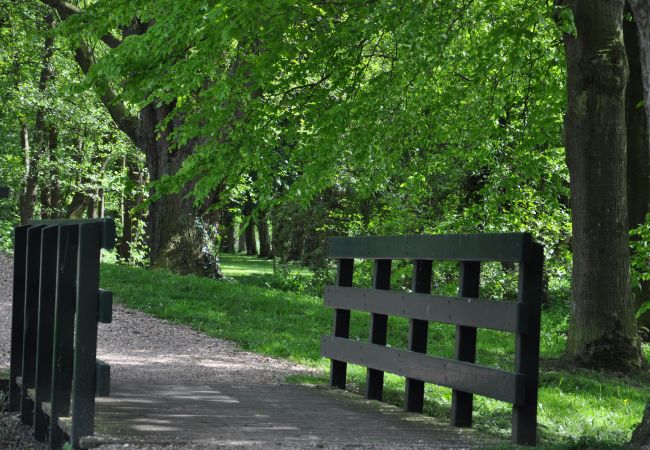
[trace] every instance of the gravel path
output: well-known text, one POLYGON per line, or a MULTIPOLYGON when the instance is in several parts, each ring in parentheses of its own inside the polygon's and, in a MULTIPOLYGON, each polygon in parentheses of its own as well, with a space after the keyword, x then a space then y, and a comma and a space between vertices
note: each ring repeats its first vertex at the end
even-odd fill
MULTIPOLYGON (((112 377, 122 380, 150 380, 154 382, 167 382, 218 383, 235 381, 253 384, 279 384, 289 375, 311 373, 311 369, 287 362, 240 350, 231 342, 209 337, 186 327, 157 319, 141 312, 114 305, 112 324, 100 324, 98 338, 98 357, 111 365, 112 377)), ((4 255, 0 255, 0 372, 9 370, 12 280, 11 275, 11 260, 4 255)))
POLYGON ((11 302, 13 285, 12 284, 12 260, 4 254, 0 253, 0 373, 4 372, 9 370, 10 359, 10 341, 11 319, 11 302))
POLYGON ((114 304, 112 324, 100 324, 98 339, 98 358, 110 364, 113 378, 121 380, 149 380, 153 382, 196 383, 225 383, 234 382, 252 384, 275 384, 282 383, 288 375, 309 373, 313 370, 283 361, 240 350, 231 342, 209 337, 186 327, 157 319, 139 311, 127 309, 114 304))
MULTIPOLYGON (((99 324, 98 341, 98 357, 111 365, 111 379, 122 382, 145 381, 154 384, 174 382, 178 384, 217 383, 233 383, 259 385, 279 385, 288 375, 313 373, 311 369, 287 362, 240 350, 236 345, 228 341, 212 338, 181 325, 177 325, 154 318, 141 312, 114 305, 113 312, 113 324, 99 324)), ((10 364, 11 312, 12 286, 12 259, 0 253, 0 373, 8 373, 10 364)), ((11 441, 11 448, 30 448, 39 447, 32 439, 30 429, 21 425, 15 415, 0 415, 0 447, 11 441), (11 431, 9 438, 3 436, 11 431)))
MULTIPOLYGON (((354 448, 378 449, 383 448, 405 449, 486 447, 501 441, 469 430, 453 429, 430 418, 403 412, 398 408, 342 391, 283 385, 286 376, 313 373, 312 369, 288 362, 243 351, 231 342, 209 337, 186 327, 157 319, 141 312, 114 305, 112 324, 100 324, 98 338, 98 357, 111 365, 111 397, 97 399, 94 443, 107 450, 129 447, 136 449, 280 448, 285 449, 320 448, 335 450, 354 448)), ((11 316, 11 260, 0 254, 0 372, 7 372, 9 367, 11 316)), ((0 449, 6 444, 15 449, 40 448, 33 441, 30 430, 18 423, 16 415, 0 413, 0 449)))

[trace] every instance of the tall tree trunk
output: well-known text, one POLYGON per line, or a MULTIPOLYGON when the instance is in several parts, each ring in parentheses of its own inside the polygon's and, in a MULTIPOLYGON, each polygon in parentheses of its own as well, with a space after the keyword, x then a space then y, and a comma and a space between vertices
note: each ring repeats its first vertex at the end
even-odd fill
POLYGON ((257 244, 255 230, 255 222, 251 219, 248 223, 245 230, 246 250, 246 254, 250 256, 254 256, 258 255, 257 244))
POLYGON ((220 217, 220 222, 219 224, 221 240, 221 251, 227 253, 234 253, 236 245, 236 232, 234 220, 234 215, 227 207, 222 210, 220 217))
MULTIPOLYGON (((649 211, 650 201, 650 138, 648 134, 648 124, 646 112, 644 106, 644 94, 638 32, 636 21, 624 20, 623 25, 626 51, 630 73, 626 90, 627 158, 627 187, 629 226, 631 230, 643 223, 649 211)), ((639 308, 643 302, 649 300, 650 292, 650 283, 643 281, 638 289, 633 290, 633 296, 635 309, 639 308)), ((650 311, 638 319, 639 326, 650 327, 650 311)), ((626 15, 632 12, 629 3, 626 3, 626 15)))
MULTIPOLYGON (((650 3, 646 0, 629 0, 637 27, 639 42, 639 57, 642 76, 644 96, 644 106, 646 118, 648 122, 648 129, 650 129, 650 3)), ((632 439, 632 444, 639 447, 650 446, 650 403, 648 403, 642 421, 634 432, 632 439)), ((650 141, 650 132, 648 135, 650 141)))
POLYGON ((626 188, 626 150, 625 89, 628 77, 628 68, 622 31, 624 0, 573 0, 568 2, 573 12, 577 31, 576 36, 565 36, 568 70, 568 104, 565 122, 565 139, 568 165, 571 177, 573 244, 572 307, 566 355, 579 365, 615 370, 628 370, 640 367, 643 362, 631 295, 629 270, 630 266, 626 188))
POLYGON ((249 197, 243 207, 242 212, 244 217, 245 225, 245 231, 244 229, 246 248, 246 254, 250 256, 254 256, 258 254, 257 247, 257 243, 255 233, 255 222, 252 215, 255 207, 253 199, 249 197))
POLYGON ((59 213, 60 203, 60 186, 57 175, 56 154, 58 142, 58 133, 56 127, 50 124, 45 132, 47 140, 45 145, 45 149, 41 155, 41 158, 47 158, 47 164, 41 170, 39 182, 40 199, 41 207, 41 219, 57 218, 59 213))
POLYGON ((25 168, 24 187, 21 193, 20 200, 20 218, 21 224, 25 224, 33 218, 35 201, 36 201, 35 190, 35 183, 29 179, 33 176, 30 143, 29 130, 26 123, 21 123, 21 130, 20 134, 21 142, 21 147, 23 151, 24 164, 25 168))
POLYGON ((54 218, 61 218, 62 198, 57 156, 58 142, 58 130, 53 124, 49 128, 48 136, 49 158, 50 173, 49 186, 50 216, 54 218))
MULTIPOLYGON (((184 274, 190 273, 202 274, 204 270, 201 235, 196 225, 197 215, 191 200, 185 198, 185 192, 177 194, 170 194, 150 203, 147 224, 148 239, 151 267, 162 267, 184 274)), ((167 138, 173 124, 158 134, 159 124, 163 122, 174 107, 173 105, 148 105, 139 113, 142 130, 142 146, 145 151, 148 170, 152 181, 159 180, 162 176, 175 173, 180 167, 183 161, 194 150, 191 145, 175 150, 170 149, 167 138)))
POLYGON ((245 226, 243 222, 240 222, 239 226, 238 241, 237 249, 238 253, 242 253, 246 252, 246 241, 245 230, 245 226))
MULTIPOLYGON (((26 176, 24 196, 25 201, 22 222, 25 223, 33 218, 39 177, 40 163, 41 158, 47 149, 47 127, 45 115, 47 113, 42 105, 36 110, 34 137, 33 145, 23 145, 23 149, 29 149, 29 162, 26 166, 26 176)), ((41 56, 41 69, 39 78, 38 89, 41 96, 45 96, 48 85, 53 75, 51 68, 51 61, 53 53, 53 48, 54 40, 51 33, 46 33, 44 41, 43 52, 41 56)), ((46 14, 44 31, 49 32, 52 28, 54 22, 54 18, 53 14, 46 14)))
POLYGON ((123 230, 122 236, 117 247, 118 255, 122 261, 130 261, 132 253, 132 245, 134 241, 135 233, 134 229, 137 219, 134 215, 133 209, 140 203, 135 196, 134 187, 142 183, 141 176, 136 163, 125 156, 123 160, 123 167, 127 173, 127 178, 126 189, 122 194, 121 211, 123 230))
POLYGON ((266 213, 260 212, 257 224, 258 232, 259 236, 260 246, 259 256, 265 258, 271 258, 271 240, 268 221, 266 213))
MULTIPOLYGON (((163 267, 179 273, 204 273, 204 264, 200 234, 195 222, 198 215, 193 206, 191 200, 185 199, 185 192, 175 195, 168 195, 150 203, 147 220, 147 228, 151 267, 163 267)), ((158 136, 158 127, 175 105, 161 105, 153 102, 142 109, 138 117, 130 114, 127 106, 119 100, 117 93, 107 85, 96 86, 98 95, 116 124, 146 156, 147 164, 151 181, 157 181, 163 176, 173 174, 180 166, 182 162, 193 150, 193 144, 171 151, 167 139, 174 125, 172 124, 158 136)), ((84 12, 71 3, 60 0, 40 0, 55 9, 63 20, 84 12)), ((75 49, 75 59, 83 72, 87 74, 95 61, 90 47, 82 43, 75 49)), ((134 18, 132 25, 122 33, 125 37, 130 34, 144 34, 149 26, 134 18)), ((109 33, 101 38, 111 49, 121 45, 121 41, 109 33)))
POLYGON ((629 0, 637 28, 639 43, 639 56, 642 78, 644 93, 644 103, 648 127, 650 130, 650 3, 646 0, 629 0))

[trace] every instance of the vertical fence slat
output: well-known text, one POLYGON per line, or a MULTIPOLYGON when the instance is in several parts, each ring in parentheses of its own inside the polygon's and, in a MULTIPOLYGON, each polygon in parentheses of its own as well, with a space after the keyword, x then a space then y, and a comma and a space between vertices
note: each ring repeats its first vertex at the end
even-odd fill
MULTIPOLYGON (((371 343, 381 345, 386 345, 387 335, 388 315, 372 313, 370 326, 369 337, 371 343)), ((375 260, 373 270, 373 289, 390 290, 391 260, 387 259, 381 260, 375 260)), ((367 368, 366 398, 381 401, 383 396, 384 376, 384 372, 379 370, 367 368)))
POLYGON ((95 403, 97 324, 99 289, 99 256, 102 245, 102 224, 97 222, 79 224, 79 239, 77 276, 76 309, 72 398, 72 416, 71 439, 73 446, 78 447, 81 437, 93 435, 94 431, 94 417, 95 403))
POLYGON ((9 389, 9 402, 8 407, 10 412, 16 412, 20 410, 21 389, 16 382, 18 377, 22 376, 23 335, 24 331, 23 323, 24 315, 25 288, 27 240, 27 231, 30 226, 22 226, 14 228, 14 256, 13 279, 12 319, 11 342, 10 368, 9 389))
POLYGON ((50 400, 51 392, 53 322, 57 269, 58 226, 42 228, 41 240, 40 277, 37 344, 36 355, 36 367, 34 405, 34 428, 35 438, 42 442, 46 440, 48 426, 45 415, 42 410, 42 402, 50 400))
POLYGON ((78 242, 78 225, 61 225, 57 255, 57 262, 58 274, 56 288, 54 322, 54 328, 52 384, 49 443, 55 449, 62 445, 63 434, 58 425, 58 418, 70 416, 71 390, 73 373, 74 327, 78 242))
MULTIPOLYGON (((472 427, 473 394, 455 390, 453 390, 452 397, 451 424, 458 427, 472 427)), ((474 261, 463 261, 460 266, 460 282, 459 295, 462 297, 478 297, 480 284, 480 262, 474 261)), ((476 328, 463 326, 456 326, 456 358, 459 360, 474 363, 476 356, 476 342, 477 332, 476 328)))
POLYGON ((27 252, 25 286, 25 297, 23 323, 22 385, 20 407, 21 419, 24 424, 33 425, 33 402, 28 395, 28 390, 34 388, 35 378, 36 350, 38 307, 41 243, 41 226, 30 227, 27 233, 27 252))
MULTIPOLYGON (((423 411, 424 399, 424 381, 408 378, 405 380, 405 411, 421 413, 423 411)), ((410 351, 421 353, 426 353, 427 349, 428 331, 428 322, 424 320, 410 319, 409 326, 408 347, 410 351)), ((428 260, 415 260, 414 265, 412 288, 413 292, 418 293, 431 293, 432 266, 432 261, 428 260)))
MULTIPOLYGON (((338 263, 336 285, 343 287, 352 287, 354 264, 354 259, 339 259, 338 263)), ((350 310, 336 309, 334 313, 334 321, 333 330, 336 337, 348 338, 350 326, 350 310)), ((346 385, 347 363, 342 361, 331 360, 330 381, 331 386, 344 389, 346 385)))
POLYGON ((543 247, 538 244, 530 244, 530 258, 520 264, 518 301, 529 305, 530 314, 527 334, 517 334, 515 344, 515 371, 525 374, 525 401, 523 405, 513 405, 512 436, 513 442, 520 445, 536 445, 538 383, 539 371, 539 357, 542 283, 543 266, 544 262, 543 247))

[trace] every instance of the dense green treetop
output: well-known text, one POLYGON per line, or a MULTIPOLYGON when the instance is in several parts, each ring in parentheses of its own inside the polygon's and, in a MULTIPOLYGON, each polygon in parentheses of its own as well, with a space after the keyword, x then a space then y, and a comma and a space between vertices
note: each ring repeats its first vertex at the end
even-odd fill
POLYGON ((68 21, 63 29, 90 43, 97 59, 87 80, 98 85, 111 84, 135 109, 150 102, 174 103, 174 141, 178 146, 195 139, 201 144, 176 176, 158 184, 162 192, 191 182, 198 200, 224 185, 234 193, 251 174, 255 191, 263 203, 285 194, 307 200, 329 186, 341 186, 369 199, 375 192, 386 192, 382 227, 430 228, 433 219, 445 231, 524 229, 543 232, 551 243, 567 238, 567 173, 562 159, 561 116, 564 105, 562 48, 549 1, 394 2, 390 1, 317 2, 313 1, 144 1, 98 0, 68 21), (99 40, 109 34, 123 42, 109 50, 99 40), (472 201, 471 195, 479 195, 484 201, 472 201))

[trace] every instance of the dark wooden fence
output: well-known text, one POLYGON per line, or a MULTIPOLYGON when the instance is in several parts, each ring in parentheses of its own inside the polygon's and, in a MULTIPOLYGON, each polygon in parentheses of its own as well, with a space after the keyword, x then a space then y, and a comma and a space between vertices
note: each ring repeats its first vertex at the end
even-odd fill
POLYGON ((467 235, 331 238, 328 243, 328 257, 338 259, 337 286, 328 286, 324 293, 325 305, 335 309, 333 336, 322 337, 321 354, 331 360, 331 386, 345 389, 347 362, 367 367, 366 395, 370 399, 382 400, 384 371, 406 377, 405 404, 407 411, 422 412, 425 382, 452 388, 451 424, 460 427, 472 427, 473 393, 513 404, 512 437, 516 444, 531 445, 536 444, 538 372, 543 256, 543 246, 533 242, 530 234, 475 234, 467 235), (515 373, 476 364, 477 327, 515 333, 515 373), (519 263, 518 302, 482 300, 479 296, 481 262, 519 263), (460 288, 458 297, 431 296, 432 261, 458 261, 460 265, 460 288), (426 356, 429 321, 456 325, 456 359, 426 356), (408 259, 414 261, 412 293, 390 291, 391 260, 408 259), (388 315, 410 318, 408 350, 386 347, 388 315), (371 313, 369 343, 349 339, 351 309, 371 313), (374 259, 373 289, 365 289, 352 287, 354 259, 374 259))
POLYGON ((94 435, 95 395, 109 395, 110 367, 96 359, 97 333, 98 322, 109 323, 112 317, 112 293, 99 289, 100 250, 114 247, 115 225, 111 219, 70 221, 59 220, 37 222, 15 228, 14 261, 14 276, 9 393, 9 407, 11 411, 19 411, 22 422, 33 427, 36 439, 48 443, 48 448, 60 448, 67 437, 76 449, 82 437, 94 435))

